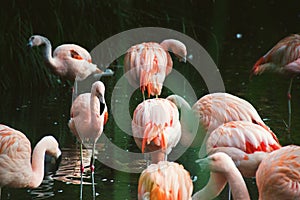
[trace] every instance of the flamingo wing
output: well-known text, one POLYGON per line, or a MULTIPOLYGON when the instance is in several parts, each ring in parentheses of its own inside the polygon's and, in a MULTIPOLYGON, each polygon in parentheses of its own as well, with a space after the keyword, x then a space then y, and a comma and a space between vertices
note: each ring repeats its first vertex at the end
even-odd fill
POLYGON ((207 151, 209 152, 212 148, 221 147, 234 147, 241 150, 246 153, 250 154, 258 151, 269 152, 279 149, 281 146, 273 137, 270 133, 260 126, 247 121, 233 121, 224 124, 220 126, 212 132, 207 140, 207 151))
POLYGON ((206 143, 207 153, 212 154, 218 152, 223 152, 229 155, 233 159, 240 171, 244 177, 254 177, 257 169, 261 161, 266 157, 268 153, 281 148, 281 145, 274 139, 272 135, 262 127, 256 124, 246 121, 231 121, 220 126, 211 133, 208 138, 206 143))
POLYGON ((213 131, 215 129, 220 125, 227 122, 234 121, 249 121, 260 125, 268 131, 272 132, 269 127, 265 125, 261 118, 254 107, 247 101, 236 96, 226 93, 213 93, 204 96, 197 101, 192 108, 200 120, 205 129, 209 132, 213 131))
POLYGON ((53 57, 68 57, 74 59, 80 60, 84 60, 90 63, 92 62, 92 59, 90 54, 87 50, 83 48, 78 45, 72 44, 65 44, 58 46, 53 52, 53 57))

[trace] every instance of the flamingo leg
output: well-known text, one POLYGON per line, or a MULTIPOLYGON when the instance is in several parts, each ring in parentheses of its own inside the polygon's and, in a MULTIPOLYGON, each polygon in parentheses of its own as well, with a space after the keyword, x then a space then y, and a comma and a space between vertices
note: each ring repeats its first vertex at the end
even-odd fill
POLYGON ((290 81, 288 92, 287 97, 288 95, 288 115, 289 113, 288 122, 288 128, 287 126, 288 130, 288 133, 290 133, 291 123, 291 91, 293 79, 293 76, 290 81))
POLYGON ((145 101, 145 95, 143 91, 142 93, 143 97, 143 101, 145 101))
POLYGON ((81 142, 80 144, 80 170, 81 174, 80 189, 80 200, 82 200, 83 192, 83 174, 84 170, 83 161, 82 144, 81 142))
POLYGON ((229 185, 228 190, 229 193, 228 194, 228 200, 231 200, 231 188, 229 184, 228 187, 229 185))
POLYGON ((74 102, 74 101, 78 95, 78 84, 76 79, 74 82, 74 86, 72 88, 72 102, 74 102))
POLYGON ((96 195, 95 190, 94 174, 94 172, 95 166, 94 168, 95 159, 94 155, 96 142, 94 142, 92 152, 92 158, 90 166, 92 180, 92 184, 93 200, 94 200, 96 195))

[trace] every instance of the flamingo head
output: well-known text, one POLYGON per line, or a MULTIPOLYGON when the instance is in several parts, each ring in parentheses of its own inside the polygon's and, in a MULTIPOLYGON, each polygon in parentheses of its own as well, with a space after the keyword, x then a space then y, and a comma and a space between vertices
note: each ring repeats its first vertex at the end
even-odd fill
POLYGON ((45 44, 50 41, 46 38, 42 36, 38 35, 32 35, 29 39, 28 44, 27 42, 27 46, 31 47, 38 46, 45 44))
POLYGON ((104 84, 100 81, 96 81, 92 86, 92 90, 91 92, 97 96, 99 100, 100 104, 100 114, 101 116, 105 109, 105 101, 104 96, 105 88, 104 84))
POLYGON ((225 153, 221 152, 217 152, 205 158, 196 160, 195 162, 199 164, 200 168, 203 170, 209 169, 214 172, 218 172, 221 173, 226 172, 232 168, 233 167, 235 167, 235 165, 232 159, 225 153))

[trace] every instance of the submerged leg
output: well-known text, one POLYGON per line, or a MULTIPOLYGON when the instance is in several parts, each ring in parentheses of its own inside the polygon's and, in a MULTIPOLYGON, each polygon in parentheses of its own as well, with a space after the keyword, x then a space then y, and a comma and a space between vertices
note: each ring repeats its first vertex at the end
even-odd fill
POLYGON ((84 170, 83 161, 82 144, 81 142, 80 144, 80 170, 81 174, 80 187, 80 200, 82 200, 83 192, 83 174, 84 170))
POLYGON ((94 174, 94 168, 95 170, 94 164, 95 160, 94 155, 96 142, 94 142, 92 152, 92 158, 90 166, 92 180, 92 184, 93 200, 94 200, 96 195, 95 189, 94 174))
POLYGON ((287 97, 288 95, 288 115, 289 113, 288 122, 288 128, 287 126, 288 130, 288 133, 290 133, 291 123, 291 91, 293 79, 293 76, 290 81, 288 92, 287 97))

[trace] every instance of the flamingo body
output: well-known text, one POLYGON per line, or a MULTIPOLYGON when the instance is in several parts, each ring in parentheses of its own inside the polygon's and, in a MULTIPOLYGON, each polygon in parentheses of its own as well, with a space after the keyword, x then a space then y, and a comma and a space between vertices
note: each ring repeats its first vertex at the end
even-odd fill
POLYGON ((208 94, 200 98, 191 108, 188 102, 187 102, 181 97, 177 95, 171 95, 166 98, 176 104, 182 111, 181 119, 182 127, 186 129, 181 131, 185 134, 182 135, 183 144, 187 144, 193 139, 192 134, 190 122, 198 121, 203 129, 205 130, 207 136, 214 130, 221 125, 228 122, 233 121, 248 121, 261 126, 272 135, 274 139, 278 142, 277 137, 263 121, 254 107, 247 101, 243 99, 228 93, 211 93, 213 94, 208 94), (183 114, 188 113, 185 115, 183 114))
POLYGON ((300 176, 300 146, 290 145, 282 148, 278 150, 273 152, 262 161, 257 171, 256 176, 256 180, 258 188, 259 196, 259 200, 272 200, 270 199, 286 200, 299 199, 300 195, 300 182, 299 184, 300 176))
POLYGON ((45 37, 38 35, 34 35, 30 37, 28 45, 31 47, 36 46, 43 46, 44 59, 47 66, 51 69, 53 73, 61 77, 62 79, 67 80, 75 81, 75 79, 80 80, 84 79, 93 73, 102 73, 102 71, 94 64, 92 62, 91 56, 87 50, 75 44, 64 44, 57 47, 53 52, 53 57, 52 54, 52 47, 50 41, 45 37))
POLYGON ((80 95, 76 98, 72 104, 71 111, 71 118, 69 122, 69 126, 72 132, 81 142, 85 140, 93 143, 97 141, 101 134, 102 134, 104 125, 108 119, 108 115, 107 108, 104 97, 105 87, 103 83, 98 81, 93 84, 91 89, 91 93, 85 93, 80 95))
POLYGON ((269 153, 282 147, 274 138, 272 134, 259 125, 246 121, 231 121, 220 126, 213 131, 209 136, 206 143, 206 151, 210 154, 217 152, 224 152, 228 154, 234 161, 244 177, 254 177, 257 169, 261 161, 267 154, 262 153, 265 152, 269 153), (255 152, 263 152, 260 154, 255 152))
POLYGON ((139 179, 138 192, 138 200, 191 200, 191 197, 193 189, 193 185, 190 176, 189 172, 185 170, 183 166, 173 162, 164 161, 160 161, 160 162, 156 164, 152 164, 145 169, 141 174, 139 179))
POLYGON ((27 188, 33 188, 38 187, 41 183, 43 179, 44 175, 44 157, 45 153, 55 156, 57 158, 62 154, 58 146, 58 143, 53 136, 47 136, 41 139, 37 144, 33 151, 33 153, 31 156, 31 146, 30 142, 24 134, 19 131, 4 125, 0 124, 0 187, 27 188))
POLYGON ((153 95, 160 95, 164 80, 167 75, 171 72, 173 64, 171 57, 168 51, 172 51, 185 61, 187 52, 184 44, 177 40, 169 39, 170 40, 165 40, 160 44, 153 42, 143 43, 135 45, 128 49, 126 54, 124 58, 124 69, 130 84, 135 87, 138 83, 143 94, 147 89, 148 96, 153 95))
POLYGON ((258 60, 253 67, 252 72, 255 76, 262 73, 266 70, 277 71, 275 72, 286 73, 291 74, 291 75, 300 73, 300 35, 296 34, 294 34, 280 40, 268 53, 267 53, 258 60))
MULTIPOLYGON (((165 154, 169 154, 172 148, 176 146, 181 136, 181 128, 179 120, 179 115, 177 107, 171 102, 165 99, 159 98, 145 100, 136 107, 133 115, 132 126, 133 135, 136 143, 139 148, 144 152, 161 151, 165 154)), ((162 159, 159 159, 154 162, 157 162, 162 159)))

